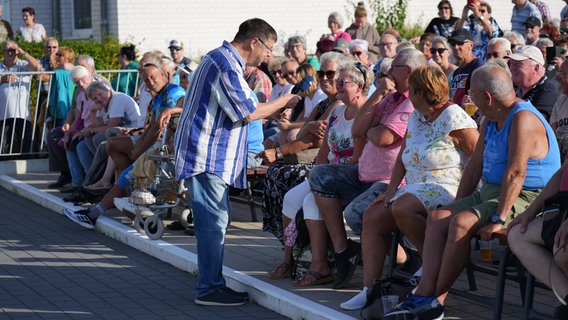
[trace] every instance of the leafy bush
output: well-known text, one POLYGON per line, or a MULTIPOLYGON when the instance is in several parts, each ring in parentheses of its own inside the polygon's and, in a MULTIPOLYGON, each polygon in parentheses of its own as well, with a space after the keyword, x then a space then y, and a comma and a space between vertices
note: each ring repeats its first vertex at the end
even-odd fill
MULTIPOLYGON (((58 39, 60 47, 68 47, 74 50, 76 57, 81 54, 86 54, 94 58, 96 69, 99 70, 116 70, 121 68, 118 62, 117 55, 121 47, 125 45, 120 43, 117 39, 111 36, 106 36, 102 41, 94 40, 78 40, 58 39)), ((45 55, 43 42, 34 42, 30 43, 19 40, 17 44, 31 55, 37 58, 45 55)))

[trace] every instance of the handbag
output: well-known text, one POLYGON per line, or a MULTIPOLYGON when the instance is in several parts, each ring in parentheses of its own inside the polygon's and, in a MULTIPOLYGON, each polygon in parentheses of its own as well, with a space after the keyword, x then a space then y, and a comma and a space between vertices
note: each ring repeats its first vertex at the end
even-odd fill
POLYGON ((556 233, 568 215, 568 191, 558 191, 556 194, 545 200, 545 204, 542 215, 543 223, 541 233, 541 237, 546 247, 552 251, 554 244, 554 240, 556 233))

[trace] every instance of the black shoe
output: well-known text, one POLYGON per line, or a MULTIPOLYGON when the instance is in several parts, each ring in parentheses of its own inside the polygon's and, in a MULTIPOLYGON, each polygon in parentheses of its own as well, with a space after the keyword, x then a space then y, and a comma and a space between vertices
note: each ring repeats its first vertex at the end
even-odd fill
POLYGON ((232 293, 225 288, 217 288, 208 294, 202 297, 199 297, 194 300, 194 303, 198 305, 211 306, 239 306, 244 304, 248 301, 248 297, 243 297, 232 293))
POLYGON ((58 178, 57 182, 52 183, 48 185, 48 188, 53 189, 60 188, 71 182, 71 177, 66 175, 61 174, 58 178))
POLYGON ((561 320, 568 319, 568 306, 563 304, 560 304, 555 310, 554 315, 554 319, 557 320, 561 320))
POLYGON ((341 288, 348 284, 361 258, 361 247, 360 243, 358 243, 348 238, 347 243, 347 248, 343 252, 334 254, 335 258, 336 273, 334 282, 332 288, 336 289, 341 288))
POLYGON ((405 250, 406 254, 408 258, 405 262, 397 266, 399 270, 406 273, 410 275, 414 275, 422 265, 422 261, 420 256, 418 252, 413 250, 405 250))
POLYGON ((63 193, 73 193, 81 189, 81 186, 72 184, 71 184, 67 186, 66 186, 60 190, 62 194, 63 193))
POLYGON ((67 202, 80 203, 78 204, 88 202, 88 200, 85 195, 82 189, 80 187, 80 189, 67 196, 63 198, 63 201, 67 202))
POLYGON ((239 292, 232 289, 228 287, 225 287, 221 289, 224 290, 234 295, 245 298, 248 300, 249 294, 248 296, 248 292, 239 292))

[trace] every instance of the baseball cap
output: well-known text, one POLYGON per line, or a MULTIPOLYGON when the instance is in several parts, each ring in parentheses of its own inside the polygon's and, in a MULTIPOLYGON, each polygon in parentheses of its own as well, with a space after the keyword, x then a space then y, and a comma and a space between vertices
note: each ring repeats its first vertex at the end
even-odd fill
POLYGON ((344 52, 349 50, 349 41, 343 38, 338 38, 334 43, 333 51, 339 51, 344 52))
POLYGON ((533 27, 535 26, 542 27, 541 21, 539 18, 532 16, 531 16, 522 24, 525 26, 529 26, 533 27))
POLYGON ((178 48, 176 49, 183 48, 183 42, 173 39, 175 40, 171 40, 168 47, 169 49, 174 48, 178 48))
POLYGON ((530 59, 544 66, 545 63, 542 52, 537 47, 528 45, 518 46, 514 53, 504 57, 517 61, 522 61, 530 59))
POLYGON ((467 40, 473 41, 473 38, 471 33, 469 30, 462 28, 458 29, 456 29, 453 31, 448 39, 449 42, 457 42, 462 43, 466 41, 467 40))

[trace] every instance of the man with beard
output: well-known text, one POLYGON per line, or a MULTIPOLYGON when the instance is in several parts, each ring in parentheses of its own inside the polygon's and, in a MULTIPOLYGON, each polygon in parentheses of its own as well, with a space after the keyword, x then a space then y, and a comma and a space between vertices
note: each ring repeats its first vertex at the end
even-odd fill
POLYGON ((453 56, 459 68, 455 70, 450 86, 450 92, 453 102, 461 106, 464 97, 467 93, 470 87, 470 78, 474 70, 481 66, 484 63, 473 54, 473 49, 474 43, 471 33, 466 29, 461 28, 453 31, 448 41, 451 47, 453 56))
POLYGON ((540 34, 540 30, 542 26, 541 22, 538 18, 534 17, 530 17, 523 23, 525 30, 525 44, 535 46, 540 34))

